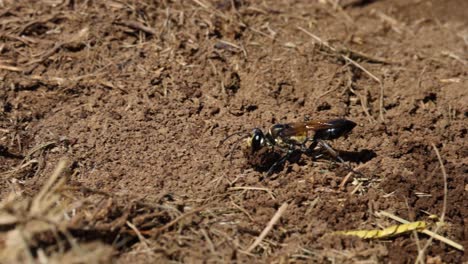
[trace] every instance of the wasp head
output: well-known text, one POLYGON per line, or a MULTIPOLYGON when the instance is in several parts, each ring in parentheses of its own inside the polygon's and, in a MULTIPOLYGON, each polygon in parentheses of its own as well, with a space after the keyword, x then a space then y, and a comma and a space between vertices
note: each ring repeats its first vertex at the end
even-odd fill
POLYGON ((251 152, 252 153, 254 153, 261 149, 266 144, 265 140, 265 136, 263 132, 260 129, 256 128, 252 131, 251 136, 248 140, 248 145, 250 146, 251 152))

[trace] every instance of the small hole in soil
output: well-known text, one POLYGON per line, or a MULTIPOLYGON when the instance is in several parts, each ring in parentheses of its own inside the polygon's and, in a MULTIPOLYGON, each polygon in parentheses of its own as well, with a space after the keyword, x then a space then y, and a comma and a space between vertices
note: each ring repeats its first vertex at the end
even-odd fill
POLYGON ((258 108, 258 106, 256 105, 249 105, 246 107, 246 111, 249 112, 251 112, 257 110, 258 108))
POLYGON ((324 111, 329 110, 331 109, 331 105, 327 102, 322 102, 321 104, 317 106, 317 111, 324 111))
POLYGON ((467 133, 467 129, 465 128, 466 129, 462 129, 461 132, 460 136, 461 138, 465 138, 465 136, 467 133))
POLYGON ((8 102, 6 102, 3 107, 5 113, 11 112, 12 108, 12 104, 8 102))
POLYGON ((435 102, 437 99, 437 95, 434 93, 430 93, 424 97, 423 100, 424 103, 428 103, 430 101, 435 102))

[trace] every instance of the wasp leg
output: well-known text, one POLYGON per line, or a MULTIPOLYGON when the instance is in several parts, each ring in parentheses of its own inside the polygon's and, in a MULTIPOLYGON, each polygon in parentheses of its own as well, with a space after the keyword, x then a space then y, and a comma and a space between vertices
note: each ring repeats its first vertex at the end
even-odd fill
POLYGON ((273 173, 276 168, 282 164, 287 160, 289 159, 291 155, 294 151, 295 150, 289 149, 286 154, 273 164, 270 168, 267 173, 267 176, 269 176, 273 173))
POLYGON ((302 152, 306 154, 306 155, 313 156, 314 160, 315 159, 319 157, 323 155, 320 153, 314 153, 316 152, 315 148, 317 147, 318 143, 318 141, 314 140, 308 140, 312 142, 308 148, 305 147, 305 146, 302 148, 302 152))
POLYGON ((304 143, 300 145, 300 151, 304 153, 307 153, 308 149, 305 143, 304 143))
POLYGON ((319 140, 316 141, 333 157, 342 163, 346 163, 345 162, 333 148, 324 141, 319 139, 319 140))
POLYGON ((318 140, 319 144, 323 147, 324 147, 327 152, 342 163, 352 172, 357 175, 364 176, 362 173, 355 170, 348 164, 339 156, 337 151, 336 151, 324 141, 322 140, 318 140))
POLYGON ((331 154, 330 153, 330 151, 316 141, 314 141, 307 150, 307 155, 311 156, 313 160, 316 160, 328 155, 332 155, 332 157, 336 158, 336 156, 331 154), (324 153, 325 152, 327 153, 324 153))

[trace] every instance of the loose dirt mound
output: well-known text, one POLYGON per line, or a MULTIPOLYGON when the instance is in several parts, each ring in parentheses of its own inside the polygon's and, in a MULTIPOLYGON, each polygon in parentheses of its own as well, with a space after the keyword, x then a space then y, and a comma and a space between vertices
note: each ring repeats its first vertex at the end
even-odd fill
MULTIPOLYGON (((434 222, 429 216, 445 214, 445 224, 437 233, 468 247, 468 150, 467 145, 468 87, 468 4, 465 0, 379 1, 296 1, 201 0, 185 1, 7 1, 0 1, 0 156, 2 211, 1 249, 9 249, 13 240, 27 242, 13 259, 36 258, 58 261, 73 258, 84 261, 152 262, 156 260, 233 262, 238 261, 261 262, 301 261, 312 262, 414 262, 429 236, 407 234, 385 240, 370 240, 332 235, 335 230, 377 229, 396 224, 393 220, 379 216, 377 212, 385 210, 408 220, 434 222), (275 123, 343 117, 359 123, 350 136, 330 143, 335 147, 358 155, 350 165, 360 173, 349 176, 347 167, 328 159, 312 160, 306 156, 287 164, 270 178, 248 165, 240 150, 234 151, 231 163, 228 156, 237 138, 218 146, 227 135, 257 127, 264 129, 275 123), (59 172, 69 181, 49 190, 54 203, 34 212, 34 200, 44 201, 41 193, 58 162, 64 156, 69 161, 66 170, 59 172), (250 252, 246 251, 285 202, 288 207, 260 244, 250 252), (443 168, 447 171, 448 192, 444 195, 443 168), (29 225, 30 221, 45 222, 38 231, 29 225), (65 214, 49 213, 49 206, 62 209, 65 214), (440 165, 434 148, 440 151, 444 167, 440 165), (24 239, 21 232, 33 235, 24 239)), ((424 253, 427 262, 459 263, 468 259, 466 254, 435 239, 424 253)))

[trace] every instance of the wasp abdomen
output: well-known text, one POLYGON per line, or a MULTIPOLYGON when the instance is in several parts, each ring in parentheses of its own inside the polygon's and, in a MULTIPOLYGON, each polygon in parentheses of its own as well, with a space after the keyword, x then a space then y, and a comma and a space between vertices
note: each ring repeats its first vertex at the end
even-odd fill
POLYGON ((331 120, 326 122, 332 126, 329 128, 317 130, 314 136, 314 139, 331 140, 336 139, 349 133, 356 125, 357 124, 352 121, 344 119, 334 119, 336 120, 331 120))

